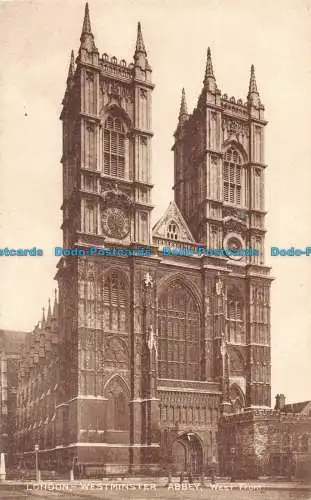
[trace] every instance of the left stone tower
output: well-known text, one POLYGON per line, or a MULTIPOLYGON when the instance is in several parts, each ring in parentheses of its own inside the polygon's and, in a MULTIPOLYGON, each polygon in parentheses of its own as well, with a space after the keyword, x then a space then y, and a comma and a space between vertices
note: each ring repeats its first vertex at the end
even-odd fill
MULTIPOLYGON (((149 247, 151 243, 150 215, 151 211, 151 94, 153 87, 150 68, 139 22, 133 63, 128 65, 125 61, 99 54, 92 32, 88 4, 86 4, 79 50, 76 60, 72 51, 61 117, 63 128, 63 222, 62 227, 64 248, 84 249, 88 247, 109 248, 149 247)), ((135 278, 130 259, 122 257, 77 256, 61 257, 56 278, 59 282, 60 298, 60 352, 59 389, 57 409, 57 446, 66 461, 76 460, 81 463, 106 464, 107 469, 114 464, 127 466, 133 445, 135 423, 131 403, 133 399, 133 352, 132 297, 135 278)))

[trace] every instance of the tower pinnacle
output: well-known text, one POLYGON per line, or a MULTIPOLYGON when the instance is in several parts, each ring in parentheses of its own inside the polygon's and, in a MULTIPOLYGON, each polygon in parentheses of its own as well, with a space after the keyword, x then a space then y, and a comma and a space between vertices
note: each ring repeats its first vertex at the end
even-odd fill
POLYGON ((208 47, 207 52, 206 70, 205 71, 204 85, 206 85, 208 83, 208 79, 211 78, 215 79, 213 68, 212 60, 211 56, 211 52, 210 47, 208 47))
POLYGON ((204 84, 204 88, 209 92, 213 94, 217 91, 216 79, 215 79, 212 61, 210 47, 208 47, 207 52, 207 56, 205 74, 203 84, 204 84))
POLYGON ((67 82, 73 78, 75 70, 74 52, 72 49, 71 53, 70 62, 68 72, 67 82))
POLYGON ((179 118, 179 123, 181 123, 188 115, 186 97, 185 90, 183 87, 182 92, 182 94, 180 107, 179 118))
POLYGON ((54 300, 53 313, 53 317, 57 317, 58 313, 58 307, 57 294, 57 290, 55 287, 54 294, 54 300))
POLYGON ((47 319, 50 319, 52 315, 51 308, 51 302, 49 297, 48 302, 48 306, 47 319))
POLYGON ((251 72, 249 84, 249 89, 247 98, 250 105, 252 105, 256 107, 260 105, 260 101, 259 94, 257 87, 256 79, 255 74, 255 69, 253 64, 251 67, 251 72))
POLYGON ((253 93, 257 93, 258 94, 257 86, 256 81, 255 74, 255 70, 254 65, 251 65, 251 73, 249 85, 249 94, 253 93))
POLYGON ((85 8, 85 12, 83 24, 81 37, 85 34, 89 34, 93 36, 91 29, 90 17, 89 12, 89 8, 88 3, 86 3, 85 8))
POLYGON ((139 21, 138 23, 137 33, 137 37, 136 46, 135 55, 140 52, 146 55, 147 55, 143 39, 141 27, 141 23, 139 21))
POLYGON ((79 54, 81 53, 81 49, 86 49, 87 53, 98 52, 94 42, 94 37, 91 28, 89 9, 88 3, 86 3, 85 7, 85 11, 82 29, 80 40, 81 44, 80 47, 79 54))

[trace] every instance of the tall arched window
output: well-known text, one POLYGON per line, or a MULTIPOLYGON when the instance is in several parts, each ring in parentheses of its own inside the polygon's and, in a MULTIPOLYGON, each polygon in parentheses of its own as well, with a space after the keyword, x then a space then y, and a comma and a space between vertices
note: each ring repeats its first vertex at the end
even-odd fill
POLYGON ((162 378, 192 380, 200 380, 200 313, 199 308, 192 294, 183 286, 179 283, 175 283, 170 285, 160 297, 159 302, 159 326, 158 330, 159 338, 159 376, 162 378))
POLYGON ((120 119, 108 116, 104 125, 104 174, 122 178, 125 178, 125 148, 126 138, 124 125, 120 119))
POLYGON ((232 147, 230 147, 225 154, 224 159, 224 200, 225 202, 237 205, 241 205, 242 179, 242 158, 240 154, 237 150, 232 147))
POLYGON ((128 329, 129 303, 129 295, 127 282, 123 274, 114 270, 104 278, 103 296, 104 304, 104 318, 105 330, 111 331, 126 332, 128 329))
POLYGON ((244 309, 243 302, 241 298, 236 290, 232 290, 228 292, 227 303, 227 316, 228 336, 230 343, 245 343, 245 336, 244 313, 244 309))

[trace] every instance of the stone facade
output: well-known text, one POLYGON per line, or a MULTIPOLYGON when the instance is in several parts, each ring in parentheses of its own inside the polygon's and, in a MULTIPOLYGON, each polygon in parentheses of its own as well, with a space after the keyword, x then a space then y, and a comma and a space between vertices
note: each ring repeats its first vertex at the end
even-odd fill
POLYGON ((193 114, 188 113, 184 91, 174 142, 175 198, 152 230, 150 223, 151 205, 151 114, 152 74, 139 23, 133 63, 99 54, 92 33, 87 5, 77 59, 71 57, 61 117, 63 125, 63 248, 76 248, 81 254, 61 257, 56 276, 59 288, 59 301, 30 335, 20 365, 19 373, 17 450, 33 461, 35 444, 39 444, 41 465, 63 468, 77 462, 82 470, 99 468, 103 472, 141 471, 165 469, 184 470, 199 474, 218 460, 219 420, 221 415, 240 412, 245 408, 270 408, 271 389, 270 358, 270 269, 265 266, 263 253, 265 229, 264 192, 264 109, 259 97, 252 66, 247 102, 222 95, 217 86, 209 50, 202 91, 193 114), (81 255, 90 246, 112 251, 109 256, 81 255), (123 256, 112 253, 116 249, 140 249, 141 255, 123 256), (256 249, 258 255, 232 256, 230 250, 256 249), (223 250, 219 255, 207 256, 204 247, 223 250))

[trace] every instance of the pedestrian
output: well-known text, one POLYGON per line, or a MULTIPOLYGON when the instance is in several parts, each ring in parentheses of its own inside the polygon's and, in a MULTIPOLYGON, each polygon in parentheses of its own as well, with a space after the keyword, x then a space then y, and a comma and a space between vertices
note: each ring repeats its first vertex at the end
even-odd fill
POLYGON ((184 475, 183 471, 181 471, 180 476, 180 484, 182 484, 184 480, 184 475))

